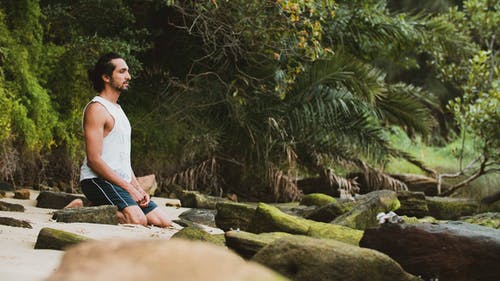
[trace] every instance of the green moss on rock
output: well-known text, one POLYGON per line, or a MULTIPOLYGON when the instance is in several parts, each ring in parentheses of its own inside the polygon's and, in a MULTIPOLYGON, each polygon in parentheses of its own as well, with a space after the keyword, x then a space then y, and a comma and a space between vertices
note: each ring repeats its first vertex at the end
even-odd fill
POLYGON ((225 241, 224 234, 211 234, 200 228, 192 227, 186 227, 184 228, 173 235, 172 238, 180 238, 189 240, 194 241, 202 241, 211 243, 217 245, 221 246, 225 246, 225 241))
POLYGON ((89 240, 89 238, 76 234, 68 232, 61 230, 50 228, 42 228, 39 233, 36 244, 35 245, 35 249, 46 249, 63 250, 73 245, 89 240))
POLYGON ((311 194, 304 195, 300 203, 301 205, 310 206, 314 206, 312 205, 319 206, 323 206, 337 201, 334 197, 325 194, 319 193, 313 193, 311 194))
POLYGON ((429 215, 435 218, 442 220, 455 220, 463 216, 469 216, 477 213, 479 207, 479 203, 475 200, 462 198, 438 197, 426 197, 427 204, 429 209, 429 215))

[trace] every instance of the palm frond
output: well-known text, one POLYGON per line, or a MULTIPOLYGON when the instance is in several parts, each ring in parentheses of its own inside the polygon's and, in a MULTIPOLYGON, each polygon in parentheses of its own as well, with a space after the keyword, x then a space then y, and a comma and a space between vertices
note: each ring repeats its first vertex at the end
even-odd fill
POLYGON ((366 192, 385 189, 396 191, 407 191, 408 189, 407 185, 403 182, 396 179, 387 174, 380 171, 372 167, 365 162, 357 158, 354 162, 361 170, 362 181, 366 192))
POLYGON ((422 90, 412 85, 401 83, 390 85, 387 86, 387 94, 378 96, 377 105, 377 110, 381 115, 382 119, 391 124, 400 126, 411 133, 414 131, 424 135, 428 134, 436 124, 432 118, 428 109, 418 100, 417 96, 422 96, 422 90))

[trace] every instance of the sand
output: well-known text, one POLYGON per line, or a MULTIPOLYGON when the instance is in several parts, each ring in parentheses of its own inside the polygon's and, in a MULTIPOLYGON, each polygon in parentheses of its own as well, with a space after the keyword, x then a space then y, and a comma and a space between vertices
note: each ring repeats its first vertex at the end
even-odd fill
MULTIPOLYGON (((61 223, 50 220, 55 209, 36 208, 36 198, 40 192, 31 189, 30 200, 13 199, 13 193, 7 192, 7 197, 0 199, 5 202, 25 205, 25 212, 10 212, 0 211, 0 217, 9 217, 24 220, 31 223, 33 229, 0 225, 0 281, 41 281, 47 278, 57 267, 64 252, 56 250, 46 250, 34 249, 39 231, 44 227, 49 227, 75 233, 94 239, 122 238, 137 239, 168 239, 182 228, 177 225, 169 229, 165 229, 152 226, 148 227, 124 224, 118 225, 110 225, 83 223, 61 223)), ((166 210, 171 220, 177 219, 180 214, 187 210, 187 208, 168 207, 164 205, 169 201, 179 202, 174 199, 152 197, 153 201, 166 210)), ((218 229, 206 229, 213 234, 222 232, 218 229)))

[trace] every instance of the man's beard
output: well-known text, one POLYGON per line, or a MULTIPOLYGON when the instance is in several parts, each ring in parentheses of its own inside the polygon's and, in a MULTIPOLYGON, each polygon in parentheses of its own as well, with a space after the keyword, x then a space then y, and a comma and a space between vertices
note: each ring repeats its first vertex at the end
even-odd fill
POLYGON ((124 85, 125 83, 121 85, 116 84, 114 80, 112 78, 110 81, 110 86, 114 89, 121 93, 127 92, 129 90, 128 87, 129 86, 128 83, 130 82, 126 81, 127 85, 124 85))

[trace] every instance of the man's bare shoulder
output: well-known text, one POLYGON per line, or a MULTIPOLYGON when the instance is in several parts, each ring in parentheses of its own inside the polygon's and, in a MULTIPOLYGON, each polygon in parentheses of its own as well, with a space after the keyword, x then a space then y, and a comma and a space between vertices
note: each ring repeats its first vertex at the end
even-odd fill
POLYGON ((98 102, 92 102, 87 105, 87 106, 84 113, 85 120, 90 119, 105 119, 110 116, 109 112, 108 111, 103 104, 102 104, 98 102))

